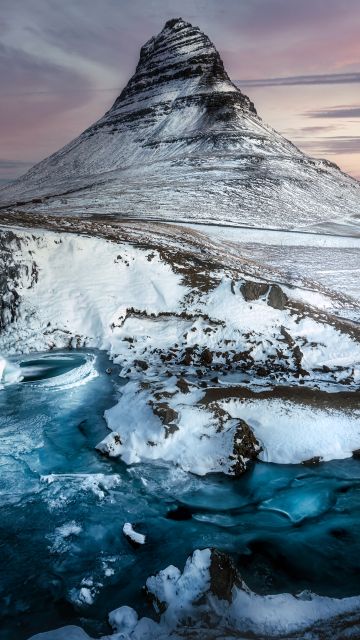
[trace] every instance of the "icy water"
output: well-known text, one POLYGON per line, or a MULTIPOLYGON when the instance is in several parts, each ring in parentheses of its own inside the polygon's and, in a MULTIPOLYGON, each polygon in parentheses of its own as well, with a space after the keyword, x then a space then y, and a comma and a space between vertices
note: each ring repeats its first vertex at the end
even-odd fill
POLYGON ((312 467, 257 464, 241 478, 233 479, 218 475, 201 478, 161 465, 137 465, 129 468, 119 461, 109 461, 98 454, 93 447, 108 433, 102 415, 105 409, 113 405, 122 386, 115 366, 110 376, 104 372, 110 364, 103 352, 78 351, 29 356, 20 362, 23 381, 6 385, 0 392, 0 640, 22 640, 37 632, 71 623, 83 626, 94 635, 108 632, 107 613, 121 604, 134 605, 140 613, 149 615, 141 589, 148 575, 172 563, 181 567, 194 548, 215 546, 231 553, 249 586, 262 593, 290 591, 295 592, 305 589, 332 596, 348 596, 360 593, 360 461, 352 459, 328 463, 312 467), (132 548, 122 534, 122 527, 127 520, 147 536, 147 544, 137 550, 132 548))

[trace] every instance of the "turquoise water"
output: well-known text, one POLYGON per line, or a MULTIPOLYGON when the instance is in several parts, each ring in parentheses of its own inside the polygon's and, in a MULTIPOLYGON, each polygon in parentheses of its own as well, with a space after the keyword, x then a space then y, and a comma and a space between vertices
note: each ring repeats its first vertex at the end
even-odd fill
POLYGON ((213 546, 230 552, 250 587, 261 593, 310 590, 337 597, 360 594, 360 461, 352 459, 328 463, 312 467, 257 464, 238 480, 217 475, 200 478, 165 465, 135 465, 127 468, 121 461, 104 459, 93 447, 108 433, 102 415, 115 402, 123 384, 114 365, 110 375, 105 372, 111 364, 102 352, 80 351, 30 355, 21 362, 23 381, 0 389, 0 640, 22 640, 37 632, 71 623, 81 625, 94 635, 108 632, 107 612, 122 604, 134 605, 141 614, 150 614, 141 590, 147 576, 170 564, 182 566, 186 558, 195 548, 213 546), (137 530, 147 535, 147 543, 138 550, 132 548, 121 533, 125 521, 132 522, 137 530))

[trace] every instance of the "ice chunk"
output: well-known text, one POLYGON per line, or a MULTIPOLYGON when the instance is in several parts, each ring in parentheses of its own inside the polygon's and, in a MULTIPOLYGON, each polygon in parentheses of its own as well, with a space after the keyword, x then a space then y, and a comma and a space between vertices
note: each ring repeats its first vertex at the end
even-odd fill
POLYGON ((123 532, 126 538, 130 539, 130 541, 131 541, 137 545, 141 545, 145 544, 146 540, 146 536, 135 531, 131 523, 125 523, 123 527, 123 532))
POLYGON ((276 511, 289 518, 292 522, 297 523, 302 521, 307 518, 317 517, 328 510, 332 503, 332 492, 325 488, 319 489, 310 485, 305 487, 294 488, 284 491, 272 498, 263 502, 260 507, 262 509, 276 511))
POLYGON ((23 377, 20 366, 18 364, 10 362, 1 356, 0 357, 0 389, 5 385, 14 384, 21 381, 23 377))
POLYGON ((110 612, 109 617, 109 623, 114 631, 129 634, 133 631, 138 621, 138 616, 135 610, 127 606, 122 606, 110 612))

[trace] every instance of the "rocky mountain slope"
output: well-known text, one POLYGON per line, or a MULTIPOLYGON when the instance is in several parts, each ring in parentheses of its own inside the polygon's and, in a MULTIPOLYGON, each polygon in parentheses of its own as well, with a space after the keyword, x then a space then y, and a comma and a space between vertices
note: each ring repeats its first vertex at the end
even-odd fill
POLYGON ((260 119, 252 102, 231 82, 215 46, 199 29, 180 19, 167 21, 161 32, 142 47, 136 71, 111 108, 103 117, 62 149, 34 167, 24 176, 0 191, 0 203, 5 207, 17 206, 28 211, 77 215, 104 213, 146 219, 179 220, 283 228, 322 228, 327 230, 358 231, 360 211, 360 185, 329 162, 309 158, 260 119))

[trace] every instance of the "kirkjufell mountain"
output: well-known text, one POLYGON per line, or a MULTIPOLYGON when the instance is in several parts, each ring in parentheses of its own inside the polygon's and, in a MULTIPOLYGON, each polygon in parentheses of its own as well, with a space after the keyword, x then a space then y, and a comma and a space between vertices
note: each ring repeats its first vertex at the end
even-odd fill
POLYGON ((260 119, 252 102, 232 83, 212 42, 197 28, 176 18, 142 48, 136 72, 108 112, 76 139, 1 192, 0 233, 0 415, 1 515, 0 547, 8 562, 0 565, 0 640, 213 640, 266 639, 360 640, 360 509, 358 491, 360 480, 360 184, 327 162, 309 158, 260 119))
POLYGON ((4 207, 17 206, 24 210, 53 214, 111 214, 123 217, 180 221, 214 222, 227 224, 298 229, 302 228, 351 233, 359 229, 360 211, 360 184, 327 160, 311 159, 260 119, 253 102, 232 82, 214 45, 198 28, 179 18, 167 21, 161 32, 143 45, 135 73, 107 113, 69 144, 35 166, 22 177, 0 191, 0 204, 4 207))

